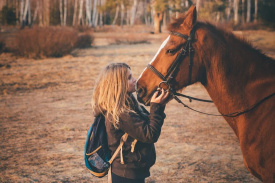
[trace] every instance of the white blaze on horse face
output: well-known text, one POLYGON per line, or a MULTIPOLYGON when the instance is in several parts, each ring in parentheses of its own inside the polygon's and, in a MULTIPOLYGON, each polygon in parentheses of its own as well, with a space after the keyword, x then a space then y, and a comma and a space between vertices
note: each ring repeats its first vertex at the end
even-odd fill
MULTIPOLYGON (((150 62, 149 64, 151 64, 156 58, 160 52, 165 46, 169 40, 170 38, 170 34, 161 45, 158 51, 150 62)), ((140 75, 139 78, 138 77, 136 84, 140 78, 145 70, 146 70, 147 66, 140 75)), ((137 88, 137 85, 136 86, 137 88)))
POLYGON ((150 64, 154 61, 162 49, 164 48, 168 41, 170 37, 170 35, 169 35, 164 42, 163 42, 158 51, 155 55, 153 59, 151 60, 150 64))

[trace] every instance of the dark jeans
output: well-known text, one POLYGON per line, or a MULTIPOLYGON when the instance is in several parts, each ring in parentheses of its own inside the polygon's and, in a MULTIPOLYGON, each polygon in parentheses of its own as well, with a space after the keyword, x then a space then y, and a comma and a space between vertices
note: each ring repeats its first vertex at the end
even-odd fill
POLYGON ((112 183, 145 183, 145 179, 130 179, 123 177, 118 176, 112 172, 111 174, 112 176, 112 183))

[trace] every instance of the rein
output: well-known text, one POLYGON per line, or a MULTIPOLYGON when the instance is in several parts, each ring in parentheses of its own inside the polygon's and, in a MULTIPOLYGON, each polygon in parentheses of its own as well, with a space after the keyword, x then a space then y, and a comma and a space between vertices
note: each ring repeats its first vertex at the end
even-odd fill
POLYGON ((170 85, 170 81, 175 77, 176 71, 176 70, 181 63, 181 62, 188 53, 189 57, 189 68, 188 81, 188 85, 192 84, 191 83, 192 72, 193 60, 193 53, 194 51, 192 47, 192 43, 194 36, 195 29, 193 28, 190 33, 190 36, 184 35, 180 33, 176 32, 170 32, 171 34, 182 38, 186 40, 185 44, 168 70, 166 75, 165 76, 160 73, 156 68, 149 64, 147 66, 148 70, 149 69, 155 74, 162 80, 159 84, 158 88, 162 88, 163 84, 167 86, 166 92, 167 91, 169 91, 173 98, 179 103, 191 110, 202 114, 213 116, 235 117, 236 117, 249 112, 257 107, 262 103, 272 97, 275 96, 275 93, 273 93, 264 98, 258 102, 241 111, 237 111, 232 113, 224 114, 211 114, 200 111, 197 110, 190 107, 181 101, 177 96, 188 98, 191 103, 193 99, 199 101, 213 103, 213 101, 211 100, 200 99, 175 92, 171 87, 170 85))

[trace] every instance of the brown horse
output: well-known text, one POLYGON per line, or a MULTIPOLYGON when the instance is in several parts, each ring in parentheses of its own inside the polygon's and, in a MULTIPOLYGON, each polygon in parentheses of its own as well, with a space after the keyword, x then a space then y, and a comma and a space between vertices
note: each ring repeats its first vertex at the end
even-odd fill
POLYGON ((245 111, 239 115, 231 117, 223 116, 238 137, 243 155, 245 165, 252 174, 264 182, 275 183, 275 98, 274 94, 275 90, 275 61, 255 49, 245 41, 237 38, 231 33, 219 29, 209 23, 197 22, 196 17, 196 9, 193 5, 186 14, 182 15, 167 27, 171 33, 161 46, 158 52, 139 78, 137 84, 137 90, 138 100, 148 105, 151 96, 162 81, 161 87, 169 88, 173 91, 180 90, 193 83, 200 82, 206 89, 221 114, 226 114, 238 111, 245 111), (189 48, 194 50, 188 51, 189 48))

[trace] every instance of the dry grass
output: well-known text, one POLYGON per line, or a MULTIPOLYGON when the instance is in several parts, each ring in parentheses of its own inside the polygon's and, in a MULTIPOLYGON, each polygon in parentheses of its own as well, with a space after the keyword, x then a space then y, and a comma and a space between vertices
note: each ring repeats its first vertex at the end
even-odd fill
POLYGON ((134 35, 133 34, 126 36, 122 37, 118 37, 114 38, 114 41, 110 44, 131 44, 129 45, 134 44, 145 44, 143 43, 147 44, 150 43, 146 37, 141 37, 138 35, 134 35))

